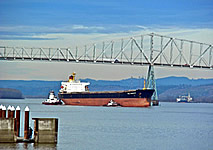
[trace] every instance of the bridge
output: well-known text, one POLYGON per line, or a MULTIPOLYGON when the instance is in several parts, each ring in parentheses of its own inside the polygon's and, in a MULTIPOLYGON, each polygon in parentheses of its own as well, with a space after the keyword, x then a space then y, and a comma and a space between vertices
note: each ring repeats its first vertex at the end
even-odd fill
POLYGON ((0 60, 8 60, 12 61, 16 60, 45 61, 52 61, 84 63, 96 63, 94 64, 102 63, 128 65, 148 65, 149 67, 148 75, 147 80, 146 87, 156 89, 156 91, 153 96, 153 99, 157 99, 157 92, 156 85, 154 75, 154 66, 164 66, 184 68, 196 68, 213 69, 213 46, 210 44, 189 40, 176 38, 152 33, 138 36, 108 41, 86 45, 62 48, 40 47, 20 47, 0 46, 0 60))

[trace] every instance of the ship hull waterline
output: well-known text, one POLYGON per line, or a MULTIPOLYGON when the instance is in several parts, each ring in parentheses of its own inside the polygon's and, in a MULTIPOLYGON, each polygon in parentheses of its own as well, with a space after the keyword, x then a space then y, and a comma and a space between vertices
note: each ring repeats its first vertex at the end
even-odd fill
POLYGON ((42 104, 47 105, 62 105, 64 103, 60 102, 51 103, 47 102, 42 102, 42 104))
POLYGON ((130 98, 132 99, 124 98, 80 98, 76 99, 72 98, 68 99, 62 99, 64 98, 60 99, 63 101, 65 105, 69 105, 82 106, 106 106, 110 100, 112 100, 117 103, 122 107, 149 107, 151 104, 151 99, 143 98, 130 98))

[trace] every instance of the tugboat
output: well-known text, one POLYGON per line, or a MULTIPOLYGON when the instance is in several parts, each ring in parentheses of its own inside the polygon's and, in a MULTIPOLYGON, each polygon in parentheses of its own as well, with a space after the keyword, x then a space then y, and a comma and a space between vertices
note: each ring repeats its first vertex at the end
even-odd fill
POLYGON ((49 105, 61 105, 62 103, 62 101, 57 99, 57 97, 55 95, 54 91, 50 91, 49 94, 49 98, 42 102, 42 104, 49 105))
POLYGON ((117 103, 111 99, 106 106, 105 104, 104 106, 111 107, 115 107, 122 106, 118 103, 117 103))

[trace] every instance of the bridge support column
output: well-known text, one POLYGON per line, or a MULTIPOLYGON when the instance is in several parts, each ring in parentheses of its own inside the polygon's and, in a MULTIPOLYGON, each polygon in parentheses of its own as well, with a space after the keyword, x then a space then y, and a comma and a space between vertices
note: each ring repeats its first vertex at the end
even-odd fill
POLYGON ((154 65, 152 65, 150 64, 149 66, 147 80, 146 84, 146 88, 154 89, 156 91, 152 94, 154 95, 151 97, 152 102, 153 100, 153 105, 158 105, 158 97, 157 93, 156 82, 154 74, 154 65))

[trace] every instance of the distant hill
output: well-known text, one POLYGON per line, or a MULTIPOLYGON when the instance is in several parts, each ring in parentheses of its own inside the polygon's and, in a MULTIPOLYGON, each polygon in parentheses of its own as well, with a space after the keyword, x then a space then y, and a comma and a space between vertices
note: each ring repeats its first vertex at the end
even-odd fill
POLYGON ((170 88, 159 94, 159 99, 162 101, 166 101, 175 102, 177 97, 180 96, 186 95, 187 96, 190 91, 190 94, 193 99, 193 102, 204 102, 213 103, 213 84, 210 84, 208 85, 193 86, 187 85, 181 85, 171 88, 170 88))
POLYGON ((23 99, 23 97, 21 91, 15 89, 7 88, 0 88, 0 99, 23 99))
MULTIPOLYGON (((212 90, 213 84, 213 79, 189 79, 185 77, 168 77, 166 78, 161 78, 156 80, 159 98, 162 101, 175 101, 176 97, 180 95, 187 95, 190 91, 192 97, 194 98, 195 102, 213 102, 212 90)), ((61 81, 48 81, 34 80, 30 81, 16 80, 0 80, 0 88, 11 88, 19 90, 22 92, 24 97, 41 97, 46 98, 50 90, 54 90, 57 93, 59 90, 61 81)), ((89 87, 90 91, 114 91, 123 90, 136 89, 143 88, 143 83, 144 79, 142 78, 138 79, 134 78, 128 78, 130 79, 125 79, 117 81, 98 80, 90 79, 81 79, 82 82, 91 82, 89 87)))
POLYGON ((157 85, 161 86, 164 85, 180 85, 180 84, 195 86, 200 85, 213 84, 213 79, 190 79, 186 77, 178 77, 172 76, 170 77, 169 77, 157 79, 157 85))
POLYGON ((11 88, 19 90, 22 92, 24 97, 29 97, 42 98, 47 97, 50 90, 54 90, 55 92, 59 91, 60 87, 60 81, 46 81, 34 80, 30 81, 18 80, 0 80, 0 88, 11 88))
MULTIPOLYGON (((144 79, 143 78, 137 79, 139 78, 127 78, 129 79, 125 79, 117 81, 99 80, 87 79, 83 79, 80 81, 89 82, 91 83, 91 87, 89 88, 93 88, 90 90, 108 90, 111 88, 113 88, 115 90, 124 90, 141 88, 143 87, 143 83, 144 79), (104 88, 99 88, 101 87, 106 87, 104 88)), ((161 88, 165 89, 163 91, 168 88, 177 87, 175 86, 183 85, 198 86, 200 85, 213 84, 213 79, 189 79, 185 77, 178 77, 170 76, 172 77, 160 78, 155 81, 159 89, 159 90, 157 91, 161 91, 160 88, 161 88)))

